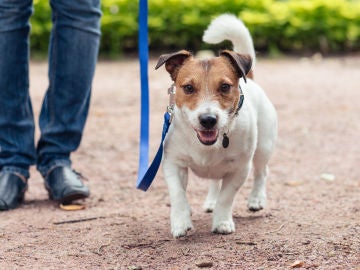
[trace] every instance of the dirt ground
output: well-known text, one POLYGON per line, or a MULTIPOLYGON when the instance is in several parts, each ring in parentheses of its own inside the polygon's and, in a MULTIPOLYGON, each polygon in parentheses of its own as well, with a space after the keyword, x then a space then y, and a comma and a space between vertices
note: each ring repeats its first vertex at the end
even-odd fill
MULTIPOLYGON (((206 195, 207 182, 191 176, 188 193, 193 212, 194 230, 185 238, 174 240, 170 234, 169 213, 169 202, 166 187, 161 170, 148 192, 139 191, 135 188, 138 157, 139 127, 139 78, 138 63, 136 59, 118 62, 99 62, 94 85, 91 110, 80 149, 73 156, 74 168, 86 175, 92 194, 84 203, 87 209, 79 211, 64 211, 56 204, 49 201, 40 175, 32 168, 25 204, 18 209, 0 213, 0 269, 236 269, 360 269, 360 120, 360 55, 327 59, 313 58, 258 59, 255 75, 256 81, 262 85, 275 105, 279 116, 279 137, 276 150, 270 165, 271 172, 268 184, 268 204, 266 209, 257 213, 250 213, 246 207, 246 200, 251 188, 251 177, 244 185, 237 196, 234 208, 234 215, 237 231, 230 235, 211 234, 211 214, 204 213, 201 207, 206 195)), ((164 69, 154 72, 155 58, 150 62, 151 116, 151 156, 156 152, 160 139, 163 115, 168 99, 166 91, 170 84, 170 78, 164 69)), ((31 91, 35 115, 39 114, 41 100, 47 85, 47 63, 32 62, 31 67, 31 91)))

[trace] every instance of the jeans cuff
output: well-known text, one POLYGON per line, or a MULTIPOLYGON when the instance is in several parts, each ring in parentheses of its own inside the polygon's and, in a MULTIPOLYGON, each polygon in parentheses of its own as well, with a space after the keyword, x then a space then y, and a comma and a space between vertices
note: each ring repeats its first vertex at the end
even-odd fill
POLYGON ((50 162, 50 163, 45 166, 38 166, 38 171, 40 172, 44 179, 45 179, 48 174, 51 171, 57 167, 71 167, 71 162, 70 160, 60 159, 59 160, 55 160, 50 162))
POLYGON ((26 180, 27 179, 30 177, 29 171, 23 168, 18 167, 14 166, 4 166, 1 170, 2 172, 6 172, 19 174, 23 176, 26 180))

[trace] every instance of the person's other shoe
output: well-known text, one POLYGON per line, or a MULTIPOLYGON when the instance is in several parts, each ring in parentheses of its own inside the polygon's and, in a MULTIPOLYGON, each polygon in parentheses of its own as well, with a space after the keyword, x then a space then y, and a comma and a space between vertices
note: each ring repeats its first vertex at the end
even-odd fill
POLYGON ((26 179, 19 175, 15 173, 9 172, 1 172, 0 175, 0 211, 13 209, 17 207, 24 200, 24 196, 26 189, 27 191, 27 186, 26 179))
POLYGON ((88 187, 83 184, 81 175, 73 170, 69 167, 63 166, 59 166, 51 170, 45 178, 45 186, 48 191, 50 199, 57 201, 61 203, 66 204, 70 203, 75 200, 87 198, 89 195, 89 191, 88 187))

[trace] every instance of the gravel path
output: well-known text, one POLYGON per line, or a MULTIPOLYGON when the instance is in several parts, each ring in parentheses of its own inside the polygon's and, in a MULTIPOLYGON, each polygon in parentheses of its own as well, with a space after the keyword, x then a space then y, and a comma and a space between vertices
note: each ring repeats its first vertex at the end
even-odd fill
MULTIPOLYGON (((359 145, 360 123, 360 56, 342 58, 316 59, 287 58, 274 60, 259 58, 254 79, 262 85, 275 105, 279 116, 279 138, 276 151, 271 162, 271 171, 268 187, 268 207, 256 214, 246 211, 246 200, 250 190, 252 178, 243 186, 236 199, 234 210, 237 232, 231 235, 216 235, 211 233, 211 215, 203 212, 201 207, 206 194, 207 182, 191 176, 188 193, 193 212, 194 229, 185 239, 173 240, 170 234, 168 196, 162 173, 159 173, 152 187, 146 193, 135 189, 139 135, 139 77, 137 59, 119 62, 99 62, 94 85, 91 111, 81 147, 73 156, 74 168, 86 176, 92 193, 91 198, 85 201, 86 209, 79 211, 64 211, 54 203, 49 201, 40 176, 34 169, 31 173, 30 186, 23 206, 16 210, 0 213, 0 269, 232 269, 290 269, 295 266, 304 269, 360 269, 360 149, 359 145)), ((151 116, 151 153, 154 154, 159 143, 162 123, 162 115, 168 100, 166 92, 170 84, 170 78, 163 68, 154 72, 155 59, 150 62, 151 116)), ((35 115, 39 114, 41 100, 47 85, 47 67, 45 63, 32 62, 31 67, 31 91, 35 115)))

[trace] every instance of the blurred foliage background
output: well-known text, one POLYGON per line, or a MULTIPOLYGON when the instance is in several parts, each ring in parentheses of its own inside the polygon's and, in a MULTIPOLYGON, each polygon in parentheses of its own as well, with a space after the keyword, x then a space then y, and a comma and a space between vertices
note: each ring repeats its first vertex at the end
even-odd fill
MULTIPOLYGON (((202 42, 201 37, 211 19, 222 13, 231 13, 236 15, 244 21, 252 34, 257 51, 268 54, 283 53, 309 54, 319 52, 325 55, 360 51, 360 0, 234 0, 149 0, 149 43, 151 52, 166 52, 185 48, 192 51, 215 48, 202 42)), ((138 21, 138 1, 132 0, 102 0, 102 29, 101 56, 116 57, 131 53, 135 53, 137 49, 138 21)), ((34 0, 34 13, 32 17, 31 48, 33 53, 46 54, 51 26, 51 11, 48 0, 34 0)))

